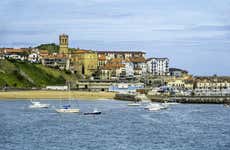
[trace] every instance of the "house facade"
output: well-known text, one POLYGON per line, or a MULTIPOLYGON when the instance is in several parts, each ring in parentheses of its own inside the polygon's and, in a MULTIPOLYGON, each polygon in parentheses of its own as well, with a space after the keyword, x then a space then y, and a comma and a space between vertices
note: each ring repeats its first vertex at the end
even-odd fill
POLYGON ((89 77, 91 76, 97 71, 98 67, 98 57, 96 52, 89 50, 80 50, 80 49, 72 52, 71 57, 71 68, 73 68, 73 71, 82 75, 85 77, 89 77))
POLYGON ((146 63, 147 65, 147 72, 152 75, 157 76, 164 76, 169 75, 169 59, 167 58, 149 58, 146 63))

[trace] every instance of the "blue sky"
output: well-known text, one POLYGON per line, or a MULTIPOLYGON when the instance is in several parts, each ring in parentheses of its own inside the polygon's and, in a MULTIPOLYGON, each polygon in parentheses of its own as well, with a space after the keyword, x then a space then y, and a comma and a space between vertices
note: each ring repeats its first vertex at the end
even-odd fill
POLYGON ((147 57, 168 57, 170 60, 171 67, 178 67, 187 70, 196 75, 211 75, 215 74, 222 75, 230 75, 230 0, 134 0, 0 0, 0 47, 16 47, 35 46, 41 43, 48 43, 53 42, 58 43, 58 35, 61 33, 67 33, 70 37, 70 47, 77 47, 96 50, 141 50, 147 52, 147 57))

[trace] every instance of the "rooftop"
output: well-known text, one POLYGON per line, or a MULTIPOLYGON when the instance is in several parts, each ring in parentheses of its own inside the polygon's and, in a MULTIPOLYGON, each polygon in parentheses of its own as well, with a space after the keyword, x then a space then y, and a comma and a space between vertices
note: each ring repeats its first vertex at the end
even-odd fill
POLYGON ((139 51, 94 51, 100 54, 103 53, 136 53, 147 54, 145 52, 139 51))

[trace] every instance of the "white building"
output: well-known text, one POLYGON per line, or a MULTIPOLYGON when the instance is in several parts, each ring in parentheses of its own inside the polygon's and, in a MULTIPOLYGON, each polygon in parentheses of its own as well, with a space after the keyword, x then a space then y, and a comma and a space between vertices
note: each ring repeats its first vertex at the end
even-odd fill
POLYGON ((36 53, 31 53, 30 55, 29 53, 28 60, 28 61, 32 63, 36 63, 39 62, 39 55, 36 53))
POLYGON ((129 61, 124 63, 125 65, 124 69, 125 73, 125 76, 128 77, 133 77, 134 75, 134 64, 131 62, 129 61))
POLYGON ((169 59, 167 58, 150 58, 148 59, 147 60, 147 72, 153 75, 169 75, 169 59))

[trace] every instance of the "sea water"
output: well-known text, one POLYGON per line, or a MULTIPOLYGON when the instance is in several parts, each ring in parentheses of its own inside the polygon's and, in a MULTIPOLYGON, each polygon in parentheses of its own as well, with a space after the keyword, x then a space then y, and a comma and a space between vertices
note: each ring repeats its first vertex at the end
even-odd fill
POLYGON ((56 113, 54 109, 60 107, 60 101, 48 100, 43 100, 42 102, 51 104, 51 107, 47 109, 29 109, 30 102, 25 100, 0 100, 0 149, 3 150, 152 150, 156 149, 171 150, 230 150, 230 109, 222 105, 190 104, 179 104, 170 106, 168 109, 155 112, 150 112, 144 109, 145 104, 138 107, 133 107, 127 106, 128 102, 111 100, 101 101, 80 101, 71 105, 80 108, 82 113, 76 114, 64 114, 56 113), (91 112, 95 108, 103 112, 101 115, 94 116, 88 115, 83 115, 83 112, 91 112))

